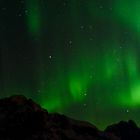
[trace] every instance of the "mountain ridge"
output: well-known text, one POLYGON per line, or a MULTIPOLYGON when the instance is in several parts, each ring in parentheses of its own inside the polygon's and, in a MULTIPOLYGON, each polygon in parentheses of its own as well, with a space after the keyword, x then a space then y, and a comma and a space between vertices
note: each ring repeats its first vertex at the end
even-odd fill
POLYGON ((107 127, 104 131, 100 131, 97 127, 90 123, 85 121, 76 120, 61 114, 57 113, 47 113, 49 112, 33 101, 33 100, 22 95, 13 95, 15 96, 8 97, 1 99, 0 100, 0 139, 3 140, 58 140, 128 140, 133 139, 137 140, 140 139, 140 130, 135 123, 131 120, 127 122, 121 120, 118 124, 114 124, 107 127))

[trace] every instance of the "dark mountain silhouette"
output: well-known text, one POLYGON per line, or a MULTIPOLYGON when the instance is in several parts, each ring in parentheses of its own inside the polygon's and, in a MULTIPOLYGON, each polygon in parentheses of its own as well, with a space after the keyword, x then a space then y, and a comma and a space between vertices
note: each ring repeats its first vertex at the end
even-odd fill
POLYGON ((105 131, 106 132, 112 133, 116 136, 120 137, 121 140, 140 140, 140 130, 134 122, 135 121, 129 120, 128 122, 122 121, 117 124, 112 125, 107 127, 105 131))
POLYGON ((50 113, 34 102, 32 100, 20 95, 21 96, 14 96, 6 98, 0 100, 0 140, 131 140, 129 139, 139 140, 140 138, 140 130, 133 121, 125 122, 121 122, 117 124, 110 126, 108 126, 104 132, 99 130, 93 125, 87 122, 75 120, 73 119, 57 113, 50 114, 50 113))

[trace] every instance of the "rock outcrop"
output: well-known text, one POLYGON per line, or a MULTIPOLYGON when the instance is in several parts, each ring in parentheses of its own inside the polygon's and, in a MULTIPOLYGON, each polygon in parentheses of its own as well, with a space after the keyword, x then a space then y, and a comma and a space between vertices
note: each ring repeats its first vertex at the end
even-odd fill
POLYGON ((121 120, 118 124, 114 124, 112 125, 107 127, 105 131, 105 132, 114 134, 115 136, 120 137, 121 140, 139 140, 140 138, 140 130, 134 122, 135 121, 129 120, 128 122, 122 121, 121 120))
POLYGON ((52 114, 47 111, 30 99, 27 99, 26 97, 19 95, 21 96, 14 96, 2 99, 0 99, 0 140, 131 140, 129 139, 139 140, 140 138, 140 131, 133 121, 125 122, 121 122, 117 124, 107 127, 105 131, 104 132, 99 130, 93 125, 87 122, 75 120, 73 119, 57 113, 52 114))

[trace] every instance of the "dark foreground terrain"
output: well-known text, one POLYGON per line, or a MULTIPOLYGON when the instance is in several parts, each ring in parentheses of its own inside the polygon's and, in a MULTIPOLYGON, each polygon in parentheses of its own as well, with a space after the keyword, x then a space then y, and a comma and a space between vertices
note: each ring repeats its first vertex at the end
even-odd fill
POLYGON ((11 96, 13 97, 5 98, 0 100, 0 140, 140 140, 140 130, 133 121, 129 120, 131 121, 126 122, 122 121, 117 124, 112 125, 107 127, 105 131, 104 132, 99 130, 93 125, 87 122, 79 121, 69 118, 63 115, 57 114, 58 113, 50 114, 46 111, 48 110, 43 109, 37 104, 30 99, 28 99, 23 96, 11 96))

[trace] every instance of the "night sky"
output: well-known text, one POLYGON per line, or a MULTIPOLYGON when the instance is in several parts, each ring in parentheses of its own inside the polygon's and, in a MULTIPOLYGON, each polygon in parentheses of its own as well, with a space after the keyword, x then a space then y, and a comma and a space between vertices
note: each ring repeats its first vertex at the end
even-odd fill
POLYGON ((0 98, 17 94, 21 94, 33 99, 50 112, 58 112, 77 119, 89 121, 96 125, 101 129, 108 125, 118 121, 132 119, 140 125, 140 0, 0 0, 0 98))

